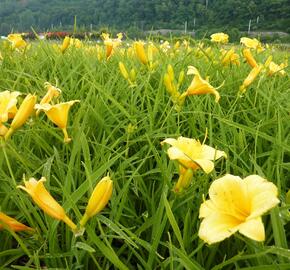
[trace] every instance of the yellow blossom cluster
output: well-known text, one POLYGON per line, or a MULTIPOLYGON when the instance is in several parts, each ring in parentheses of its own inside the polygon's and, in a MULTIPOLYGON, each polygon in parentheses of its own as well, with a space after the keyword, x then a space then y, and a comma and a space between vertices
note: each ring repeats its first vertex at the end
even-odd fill
MULTIPOLYGON (((228 174, 212 182, 209 191, 209 200, 204 201, 200 207, 199 217, 203 219, 198 232, 199 237, 207 243, 212 244, 223 240, 238 231, 242 234, 256 241, 265 241, 265 235, 264 226, 262 222, 261 215, 277 205, 279 203, 277 187, 272 183, 257 175, 251 175, 243 179, 237 176, 228 174)), ((169 144, 171 147, 166 151, 171 160, 177 160, 179 165, 179 178, 173 189, 178 194, 189 187, 192 180, 193 174, 196 170, 201 169, 207 174, 213 171, 214 167, 214 161, 223 157, 227 158, 226 153, 211 147, 197 140, 183 137, 176 138, 178 139, 169 138, 165 139, 161 144, 169 144)))
POLYGON ((74 103, 79 102, 79 100, 75 100, 63 103, 51 104, 52 100, 60 95, 61 90, 47 82, 46 81, 45 86, 48 92, 44 95, 39 104, 36 104, 37 100, 37 96, 34 94, 28 94, 23 100, 19 107, 17 107, 18 99, 21 93, 16 91, 6 91, 0 92, 0 116, 1 120, 0 125, 0 135, 3 139, 8 140, 14 132, 24 125, 32 114, 39 115, 40 111, 44 111, 48 118, 57 126, 62 129, 64 136, 64 142, 67 143, 71 141, 71 137, 70 139, 67 132, 67 125, 69 109, 74 103))

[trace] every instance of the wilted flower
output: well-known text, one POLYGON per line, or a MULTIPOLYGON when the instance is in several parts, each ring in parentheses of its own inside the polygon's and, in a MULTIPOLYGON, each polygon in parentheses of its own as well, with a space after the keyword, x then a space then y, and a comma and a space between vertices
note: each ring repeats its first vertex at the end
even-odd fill
POLYGON ((23 101, 20 106, 14 117, 12 122, 8 131, 5 135, 5 140, 9 139, 11 135, 25 123, 32 113, 33 113, 35 104, 37 99, 36 95, 34 95, 28 94, 23 101))
POLYGON ((214 181, 211 185, 209 191, 209 199, 202 203, 200 208, 199 217, 204 219, 201 223, 198 236, 208 244, 219 242, 232 235, 238 231, 242 234, 256 241, 265 241, 265 232, 261 217, 266 212, 277 205, 279 201, 277 197, 277 187, 272 183, 257 175, 251 175, 242 180, 240 177, 229 174, 214 181))
POLYGON ((107 204, 111 197, 113 189, 113 182, 110 178, 110 177, 106 176, 97 184, 89 200, 88 204, 86 208, 85 213, 80 222, 81 227, 84 227, 88 220, 89 219, 98 213, 103 210, 103 209, 107 204))
POLYGON ((42 104, 37 104, 35 105, 35 109, 39 110, 43 110, 49 119, 60 128, 62 129, 64 136, 64 142, 68 144, 71 140, 68 135, 67 130, 67 123, 69 110, 72 105, 77 102, 81 102, 78 100, 73 100, 71 101, 54 105, 46 104, 48 103, 41 105, 42 104))
POLYGON ((177 139, 169 138, 161 142, 162 146, 165 142, 166 143, 172 146, 167 150, 168 157, 172 160, 178 160, 181 166, 182 166, 186 169, 190 168, 194 171, 200 168, 206 173, 210 173, 214 169, 214 165, 213 161, 218 159, 222 157, 227 157, 226 153, 222 151, 216 149, 204 144, 201 144, 199 140, 183 137, 182 136, 177 139))
POLYGON ((42 177, 41 179, 37 181, 36 179, 32 178, 29 179, 29 181, 24 181, 25 186, 19 186, 17 187, 27 192, 32 198, 35 203, 47 214, 55 219, 64 221, 74 232, 78 228, 65 213, 64 209, 58 203, 51 195, 46 189, 42 183, 46 181, 46 177, 42 177))
POLYGON ((0 212, 0 230, 4 228, 5 228, 5 226, 9 227, 9 229, 16 232, 21 231, 33 231, 33 229, 32 228, 25 225, 19 222, 15 219, 11 217, 8 216, 2 212, 0 212))
POLYGON ((224 43, 222 44, 228 43, 229 39, 229 36, 227 34, 223 33, 215 33, 210 36, 211 37, 211 41, 213 42, 220 43, 224 43))

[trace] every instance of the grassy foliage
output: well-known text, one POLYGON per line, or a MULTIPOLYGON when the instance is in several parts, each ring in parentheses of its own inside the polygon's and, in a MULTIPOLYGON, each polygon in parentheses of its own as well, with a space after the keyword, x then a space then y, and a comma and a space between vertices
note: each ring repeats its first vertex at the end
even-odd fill
MULTIPOLYGON (((63 55, 46 42, 34 43, 25 54, 2 47, 3 62, 0 66, 0 91, 11 90, 43 96, 45 92, 43 85, 46 80, 62 89, 61 101, 80 99, 80 103, 72 106, 68 130, 73 140, 69 145, 64 145, 61 131, 48 121, 44 114, 32 119, 21 129, 17 131, 9 142, 1 147, 0 156, 1 169, 0 173, 1 185, 0 190, 1 210, 37 230, 35 234, 1 231, 0 262, 2 269, 100 269, 290 269, 289 233, 289 205, 285 204, 285 195, 289 188, 290 152, 290 124, 289 117, 290 101, 289 75, 268 77, 264 74, 250 86, 242 97, 237 95, 239 87, 251 69, 243 62, 240 67, 224 67, 203 57, 197 57, 195 51, 176 53, 173 57, 161 51, 157 58, 159 64, 154 72, 150 72, 134 57, 126 57, 117 52, 108 60, 98 61, 95 53, 82 49, 71 48, 63 55), (255 173, 277 184, 281 204, 263 218, 266 229, 266 242, 258 243, 237 234, 221 243, 209 246, 203 243, 197 236, 200 223, 198 213, 203 194, 207 196, 209 186, 212 181, 227 173, 244 177, 255 173), (65 224, 52 219, 35 206, 28 195, 15 187, 22 183, 23 176, 39 178, 44 175, 47 179, 46 187, 65 209, 67 214, 76 222, 80 220, 86 204, 96 182, 109 173, 114 182, 114 192, 108 207, 88 223, 84 235, 76 239, 65 224), (208 132, 207 144, 227 152, 228 159, 216 161, 214 171, 208 175, 200 171, 195 172, 192 184, 184 193, 176 195, 171 191, 178 176, 178 171, 175 163, 169 160, 160 143, 164 138, 182 136, 203 140, 207 128, 208 132), (211 95, 193 96, 187 98, 181 112, 176 112, 163 84, 163 77, 168 64, 172 64, 176 73, 182 70, 186 71, 188 65, 195 65, 203 76, 209 75, 212 86, 218 86, 225 80, 224 86, 220 89, 221 99, 217 104, 211 95), (123 61, 126 66, 137 70, 137 86, 131 89, 126 80, 120 75, 118 61, 123 61), (134 132, 128 132, 128 125, 134 125, 134 132)), ((273 51, 274 61, 281 62, 288 56, 285 52, 273 51)), ((258 61, 264 63, 270 52, 266 51, 258 55, 258 61)), ((186 90, 192 78, 188 75, 181 89, 186 90)))

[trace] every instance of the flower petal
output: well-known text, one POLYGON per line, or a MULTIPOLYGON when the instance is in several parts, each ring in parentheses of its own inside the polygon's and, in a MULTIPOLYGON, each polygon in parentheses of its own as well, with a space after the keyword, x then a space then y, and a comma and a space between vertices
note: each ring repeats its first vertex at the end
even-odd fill
POLYGON ((240 221, 231 216, 217 212, 210 215, 204 219, 201 223, 200 228, 198 234, 200 238, 206 242, 206 243, 211 244, 222 241, 224 239, 229 237, 237 231, 238 231, 239 227, 240 221))
POLYGON ((260 217, 253 219, 249 220, 239 226, 239 232, 247 237, 257 241, 264 241, 265 239, 265 232, 263 223, 261 217, 260 217))
POLYGON ((214 168, 214 163, 212 161, 204 159, 194 159, 194 162, 196 162, 206 174, 210 173, 214 168))
POLYGON ((216 160, 222 157, 228 158, 225 152, 223 151, 221 151, 207 145, 203 144, 201 150, 202 148, 201 154, 201 158, 206 159, 212 160, 216 160))
POLYGON ((279 199, 277 197, 278 192, 277 188, 273 183, 269 182, 265 179, 257 175, 253 175, 246 177, 243 181, 246 189, 248 193, 249 198, 251 198, 251 214, 248 218, 248 219, 252 219, 260 216, 269 210, 274 207, 279 203, 279 199))
POLYGON ((222 212, 233 216, 242 221, 243 221, 248 217, 250 208, 249 206, 250 202, 243 187, 242 182, 243 181, 240 177, 228 174, 216 180, 212 184, 209 190, 209 194, 210 198, 213 202, 217 209, 222 212))
POLYGON ((191 161, 191 159, 183 152, 178 148, 176 147, 170 147, 167 151, 169 158, 172 160, 178 159, 187 161, 191 161))
POLYGON ((199 218, 205 218, 210 215, 216 212, 217 210, 215 206, 211 200, 207 200, 201 204, 199 212, 199 218))

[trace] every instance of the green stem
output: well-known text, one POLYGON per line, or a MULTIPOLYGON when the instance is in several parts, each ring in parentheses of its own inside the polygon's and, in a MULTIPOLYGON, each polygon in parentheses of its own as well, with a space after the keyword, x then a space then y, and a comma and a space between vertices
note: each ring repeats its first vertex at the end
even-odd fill
POLYGON ((6 151, 6 147, 4 147, 6 146, 2 147, 6 162, 9 172, 15 187, 17 186, 17 184, 13 173, 9 159, 6 151))
POLYGON ((90 217, 85 213, 82 218, 80 222, 81 227, 84 227, 89 219, 90 217))

